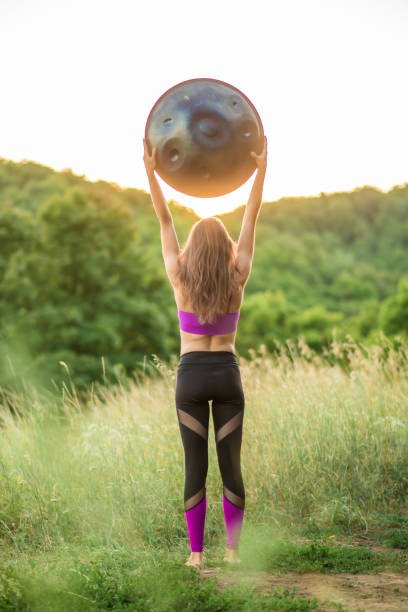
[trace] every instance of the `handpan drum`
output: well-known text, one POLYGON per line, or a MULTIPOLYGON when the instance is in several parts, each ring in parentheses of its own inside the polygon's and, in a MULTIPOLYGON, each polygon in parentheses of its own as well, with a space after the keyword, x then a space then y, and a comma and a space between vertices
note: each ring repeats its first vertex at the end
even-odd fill
POLYGON ((256 168, 256 164, 250 152, 260 153, 263 147, 264 135, 262 123, 259 115, 252 103, 241 91, 226 82, 209 78, 198 78, 182 82, 169 89, 157 100, 148 117, 145 130, 145 138, 150 151, 157 147, 156 170, 160 177, 175 189, 186 194, 203 198, 220 196, 237 189, 251 176, 256 168))

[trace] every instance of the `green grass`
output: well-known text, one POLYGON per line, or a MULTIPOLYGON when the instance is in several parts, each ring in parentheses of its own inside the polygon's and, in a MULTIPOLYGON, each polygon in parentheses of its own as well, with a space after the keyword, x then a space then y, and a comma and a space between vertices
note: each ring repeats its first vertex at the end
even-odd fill
POLYGON ((280 538, 272 534, 268 536, 268 532, 250 527, 245 535, 242 558, 246 568, 282 573, 287 572, 293 572, 302 573, 307 572, 338 573, 342 572, 353 573, 360 573, 375 572, 386 569, 392 569, 398 571, 404 570, 408 561, 408 555, 402 555, 390 550, 375 552, 368 546, 356 546, 317 539, 307 543, 302 543, 280 538))
POLYGON ((24 565, 4 567, 0 580, 0 610, 66 610, 70 612, 89 610, 141 610, 146 611, 191 610, 217 611, 284 610, 315 610, 318 602, 297 595, 294 590, 276 589, 272 594, 264 595, 252 591, 250 587, 241 586, 221 591, 217 589, 215 579, 201 579, 194 569, 183 566, 181 559, 174 554, 156 551, 133 553, 127 550, 103 547, 97 549, 79 550, 65 548, 50 554, 26 558, 24 565))
POLYGON ((398 548, 408 550, 408 529, 402 530, 392 529, 394 530, 389 530, 384 541, 386 544, 394 548, 398 548))
MULTIPOLYGON (((174 403, 175 361, 169 364, 157 360, 157 376, 112 387, 95 387, 84 403, 73 388, 64 388, 62 397, 41 397, 29 387, 23 395, 6 395, 0 414, 0 610, 17 609, 124 609, 159 610, 168 608, 214 610, 246 609, 313 610, 317 604, 290 592, 276 592, 269 603, 251 591, 218 592, 211 579, 201 583, 194 571, 183 566, 189 550, 183 507, 184 457, 174 403)), ((303 342, 274 357, 262 349, 247 361, 241 358, 241 373, 246 398, 242 450, 242 468, 246 493, 246 509, 240 547, 243 568, 277 572, 370 572, 389 567, 398 570, 406 566, 408 502, 407 345, 360 347, 351 341, 333 344, 327 357, 317 356, 303 342), (369 546, 353 545, 354 534, 362 534, 391 550, 373 552, 369 546)), ((221 566, 225 539, 222 511, 222 488, 210 419, 209 462, 207 485, 206 553, 209 566, 221 566)))
MULTIPOLYGON (((136 552, 126 548, 102 546, 91 548, 69 546, 65 544, 50 551, 37 552, 29 551, 3 563, 0 579, 0 610, 97 610, 106 609, 169 610, 173 609, 198 610, 316 610, 316 601, 300 596, 293 590, 276 589, 270 594, 259 594, 248 586, 242 585, 219 591, 214 578, 201 579, 196 571, 184 566, 184 558, 180 551, 143 550, 136 552)), ((337 572, 362 573, 379 571, 389 567, 402 571, 405 563, 397 555, 374 553, 366 547, 356 548, 330 545, 318 541, 303 545, 285 541, 268 542, 263 545, 252 538, 252 547, 257 549, 256 561, 252 558, 247 545, 242 556, 243 566, 230 566, 228 570, 244 576, 248 570, 270 571, 274 573, 303 572, 333 573, 337 572)))

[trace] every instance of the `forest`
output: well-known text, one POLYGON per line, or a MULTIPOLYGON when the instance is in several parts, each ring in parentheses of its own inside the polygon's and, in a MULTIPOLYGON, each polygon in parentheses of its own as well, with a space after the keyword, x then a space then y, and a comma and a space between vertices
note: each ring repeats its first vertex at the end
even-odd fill
MULTIPOLYGON (((72 379, 80 389, 95 381, 117 381, 139 371, 148 372, 155 357, 169 361, 179 353, 179 328, 173 293, 162 262, 159 225, 148 193, 102 181, 92 182, 68 169, 59 172, 31 161, 14 162, 0 157, 0 387, 18 387, 28 382, 48 386, 72 379)), ((380 333, 397 342, 408 334, 408 182, 385 192, 367 185, 350 192, 322 193, 317 197, 285 197, 273 202, 264 202, 258 219, 254 261, 241 312, 236 343, 236 354, 246 356, 264 345, 270 352, 291 340, 303 339, 314 350, 322 353, 333 339, 342 340, 352 337, 356 342, 375 343, 380 333)), ((171 200, 170 206, 180 244, 184 243, 192 224, 199 218, 193 211, 171 200)), ((238 240, 244 205, 220 216, 234 240, 238 240)))

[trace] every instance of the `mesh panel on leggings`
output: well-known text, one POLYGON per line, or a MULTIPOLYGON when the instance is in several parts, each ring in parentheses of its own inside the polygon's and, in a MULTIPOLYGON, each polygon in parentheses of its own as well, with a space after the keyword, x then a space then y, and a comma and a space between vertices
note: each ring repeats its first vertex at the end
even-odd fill
POLYGON ((239 508, 245 508, 245 491, 242 477, 240 459, 245 401, 239 367, 234 354, 228 351, 193 351, 182 356, 178 365, 175 395, 177 414, 185 458, 184 506, 186 511, 200 502, 205 494, 205 487, 208 468, 208 433, 210 408, 208 402, 212 399, 212 411, 218 462, 223 484, 223 491, 226 498, 239 508))

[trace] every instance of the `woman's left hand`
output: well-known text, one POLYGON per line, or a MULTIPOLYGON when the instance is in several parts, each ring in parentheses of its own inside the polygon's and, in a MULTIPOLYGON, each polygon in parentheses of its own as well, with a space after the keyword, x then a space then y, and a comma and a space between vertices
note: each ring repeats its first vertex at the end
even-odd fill
POLYGON ((267 163, 267 138, 265 135, 264 138, 263 148, 262 152, 258 155, 254 152, 249 153, 255 160, 258 170, 263 171, 265 172, 267 163))
POLYGON ((143 159, 145 165, 146 171, 148 175, 153 175, 156 168, 156 162, 157 148, 155 147, 153 148, 152 153, 150 156, 149 151, 147 143, 145 139, 143 139, 144 150, 144 154, 143 159))

